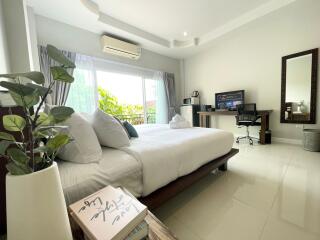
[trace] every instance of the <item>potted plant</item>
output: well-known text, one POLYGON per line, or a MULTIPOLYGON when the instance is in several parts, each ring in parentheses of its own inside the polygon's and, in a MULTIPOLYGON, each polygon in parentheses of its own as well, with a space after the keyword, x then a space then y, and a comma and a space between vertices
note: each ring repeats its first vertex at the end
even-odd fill
POLYGON ((72 83, 75 79, 66 71, 70 68, 75 68, 75 64, 63 55, 61 51, 51 45, 47 45, 48 56, 59 64, 50 68, 53 80, 48 87, 44 87, 44 75, 40 72, 33 72, 9 74, 1 74, 0 77, 9 79, 13 81, 1 81, 0 86, 7 89, 18 107, 22 108, 24 117, 12 114, 3 116, 3 127, 7 132, 0 132, 0 155, 9 161, 6 166, 9 172, 6 178, 7 220, 7 233, 8 239, 17 240, 23 239, 27 240, 48 239, 72 239, 71 231, 57 165, 54 160, 60 148, 69 143, 72 139, 62 130, 66 127, 57 125, 70 117, 74 112, 72 108, 63 106, 58 106, 51 109, 49 113, 40 112, 56 81, 72 83))

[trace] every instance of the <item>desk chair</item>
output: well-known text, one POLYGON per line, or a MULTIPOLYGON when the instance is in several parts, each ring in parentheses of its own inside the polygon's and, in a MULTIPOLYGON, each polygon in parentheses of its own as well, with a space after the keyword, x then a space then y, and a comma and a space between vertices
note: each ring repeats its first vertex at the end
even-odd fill
POLYGON ((248 139, 251 146, 252 144, 253 146, 253 140, 257 140, 259 143, 259 139, 254 137, 251 137, 249 133, 249 127, 252 126, 259 126, 262 124, 261 123, 256 121, 261 117, 257 114, 256 106, 255 102, 250 104, 241 104, 237 105, 236 123, 239 128, 243 126, 245 126, 247 135, 246 136, 238 137, 236 139, 236 143, 239 143, 239 140, 244 139, 248 139))

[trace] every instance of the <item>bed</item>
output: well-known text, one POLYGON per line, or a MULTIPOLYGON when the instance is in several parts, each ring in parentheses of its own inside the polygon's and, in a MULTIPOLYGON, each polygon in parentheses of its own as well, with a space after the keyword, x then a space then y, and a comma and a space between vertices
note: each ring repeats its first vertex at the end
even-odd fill
MULTIPOLYGON (((136 196, 148 202, 148 196, 154 196, 158 191, 175 182, 184 179, 189 176, 188 182, 190 182, 190 176, 200 170, 211 171, 212 165, 215 169, 219 167, 223 170, 229 158, 233 156, 238 151, 232 150, 233 141, 233 135, 228 132, 216 129, 200 128, 170 129, 167 124, 154 124, 152 125, 140 125, 136 127, 140 138, 131 139, 130 146, 119 149, 103 148, 103 155, 102 159, 99 163, 85 164, 78 164, 60 161, 58 163, 63 188, 66 198, 68 204, 78 200, 109 184, 125 187, 136 196)), ((168 194, 166 195, 172 195, 172 190, 168 194)), ((179 191, 183 190, 180 186, 179 191)))

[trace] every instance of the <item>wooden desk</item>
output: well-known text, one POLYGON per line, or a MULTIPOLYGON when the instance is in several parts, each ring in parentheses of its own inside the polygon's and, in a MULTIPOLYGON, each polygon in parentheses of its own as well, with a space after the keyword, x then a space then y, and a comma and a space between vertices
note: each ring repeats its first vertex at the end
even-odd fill
MULTIPOLYGON (((273 110, 259 110, 258 113, 261 117, 261 129, 259 134, 260 140, 260 144, 265 144, 266 142, 266 131, 270 130, 269 129, 269 117, 273 110)), ((210 122, 209 120, 210 116, 226 115, 235 116, 237 115, 237 111, 214 111, 210 112, 198 112, 200 119, 200 127, 204 127, 209 128, 210 126, 210 122)))

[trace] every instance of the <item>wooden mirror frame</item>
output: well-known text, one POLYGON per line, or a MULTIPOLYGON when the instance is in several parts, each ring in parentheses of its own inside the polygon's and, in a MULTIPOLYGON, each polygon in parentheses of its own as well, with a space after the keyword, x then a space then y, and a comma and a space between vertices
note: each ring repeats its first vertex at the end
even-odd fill
POLYGON ((318 70, 318 48, 310 50, 309 50, 297 53, 282 57, 282 65, 281 88, 281 100, 280 119, 280 123, 284 123, 307 124, 315 124, 316 122, 316 108, 317 92, 318 70), (311 82, 311 88, 310 111, 310 119, 308 120, 287 120, 285 119, 286 99, 286 82, 287 64, 287 60, 290 59, 303 56, 305 55, 309 55, 310 53, 312 56, 311 82))

